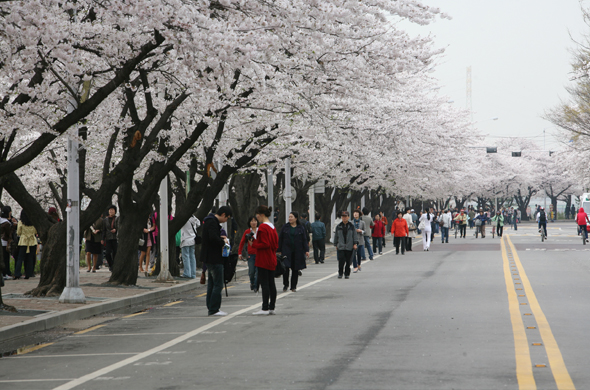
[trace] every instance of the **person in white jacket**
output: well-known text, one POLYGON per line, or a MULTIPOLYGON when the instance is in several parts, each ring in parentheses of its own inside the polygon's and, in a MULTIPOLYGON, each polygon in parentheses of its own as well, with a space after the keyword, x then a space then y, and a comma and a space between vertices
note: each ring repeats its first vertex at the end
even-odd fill
MULTIPOLYGON (((416 238, 416 234, 415 225, 414 226, 414 230, 410 229, 408 235, 406 239, 406 251, 412 251, 412 238, 416 238)), ((403 218, 405 219, 407 223, 409 228, 411 228, 413 223, 413 220, 410 207, 406 209, 406 214, 404 214, 403 218)))
POLYGON ((448 210, 444 210, 444 211, 440 218, 440 222, 442 222, 441 229, 441 237, 442 243, 448 243, 449 235, 449 230, 451 226, 452 220, 452 213, 448 210))
POLYGON ((431 240, 431 223, 435 217, 433 215, 427 212, 422 212, 419 220, 419 227, 422 232, 423 244, 423 250, 428 251, 430 246, 431 240), (424 225, 422 229, 420 225, 424 225))
POLYGON ((180 246, 184 268, 181 277, 195 279, 196 277, 196 266, 195 249, 196 229, 200 226, 200 222, 196 217, 192 216, 189 219, 181 229, 181 241, 180 246))

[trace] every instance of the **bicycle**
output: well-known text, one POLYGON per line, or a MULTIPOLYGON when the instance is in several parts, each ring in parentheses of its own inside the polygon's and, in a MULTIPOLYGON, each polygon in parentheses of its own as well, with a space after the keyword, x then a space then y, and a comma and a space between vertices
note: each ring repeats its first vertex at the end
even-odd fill
POLYGON ((457 235, 459 231, 459 224, 457 223, 455 223, 455 231, 454 229, 455 240, 457 237, 457 235))
POLYGON ((495 228, 496 228, 494 224, 492 227, 492 238, 494 238, 495 234, 495 228))
POLYGON ((546 238, 545 234, 545 230, 543 226, 541 226, 540 229, 541 238, 542 242, 544 242, 546 238))

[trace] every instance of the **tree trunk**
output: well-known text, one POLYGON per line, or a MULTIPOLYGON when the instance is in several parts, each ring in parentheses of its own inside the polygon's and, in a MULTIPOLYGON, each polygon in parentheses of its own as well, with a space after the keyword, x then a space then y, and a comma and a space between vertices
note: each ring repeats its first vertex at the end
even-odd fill
POLYGON ((524 197, 519 189, 517 193, 514 197, 516 203, 517 203, 518 207, 521 212, 521 216, 522 220, 527 221, 529 220, 526 210, 528 208, 530 201, 532 197, 536 192, 537 191, 533 191, 529 186, 528 190, 528 194, 524 197))
POLYGON ((241 254, 239 243, 245 230, 249 228, 249 217, 254 216, 254 212, 257 207, 266 201, 258 195, 258 191, 261 181, 261 175, 257 172, 247 172, 233 175, 229 186, 229 203, 232 209, 233 215, 238 227, 236 235, 236 245, 233 246, 232 253, 241 254))
POLYGON ((320 220, 324 223, 326 227, 327 237, 328 241, 331 236, 331 231, 332 225, 331 215, 335 202, 336 196, 332 196, 333 188, 326 186, 324 194, 317 194, 316 199, 316 209, 320 215, 320 220))
POLYGON ((45 241, 44 241, 40 267, 40 280, 38 286, 32 290, 25 293, 26 295, 41 296, 60 296, 66 285, 66 232, 66 222, 62 221, 54 225, 50 228, 45 241))
POLYGON ((300 217, 304 213, 309 214, 309 197, 308 195, 309 189, 313 187, 314 183, 309 181, 305 182, 305 185, 301 180, 293 180, 293 188, 296 190, 297 196, 295 200, 292 204, 292 210, 298 212, 300 217))

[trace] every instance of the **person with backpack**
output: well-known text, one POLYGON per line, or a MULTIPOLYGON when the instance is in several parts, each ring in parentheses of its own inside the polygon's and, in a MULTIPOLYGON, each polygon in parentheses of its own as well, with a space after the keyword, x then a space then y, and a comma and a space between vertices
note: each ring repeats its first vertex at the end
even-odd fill
POLYGON ((196 229, 200 226, 200 221, 195 216, 191 215, 189 219, 180 230, 180 248, 182 256, 183 268, 183 274, 180 276, 184 278, 196 279, 196 265, 195 248, 197 237, 196 229))
POLYGON ((225 244, 229 244, 229 240, 226 234, 222 234, 222 228, 221 224, 227 222, 232 215, 232 209, 228 206, 221 206, 212 217, 211 214, 204 219, 203 226, 201 252, 201 258, 206 266, 207 272, 207 289, 206 302, 209 316, 224 316, 228 314, 220 310, 222 298, 222 291, 224 283, 224 258, 222 255, 225 244))
POLYGON ((28 279, 35 276, 34 274, 34 270, 36 259, 36 254, 38 241, 36 237, 37 233, 36 229, 33 225, 24 209, 21 213, 20 220, 17 226, 17 234, 19 238, 18 245, 18 255, 15 266, 14 280, 20 279, 23 265, 25 270, 25 275, 24 279, 28 279))
POLYGON ((292 292, 296 292, 297 283, 302 270, 306 268, 306 259, 309 255, 309 249, 308 236, 306 230, 300 223, 298 213, 294 211, 289 214, 287 223, 283 225, 279 234, 279 242, 278 240, 279 252, 276 253, 285 255, 285 265, 286 269, 283 275, 283 292, 285 292, 290 288, 292 292), (289 284, 289 275, 291 272, 291 278, 289 284))
POLYGON ((256 256, 256 249, 253 245, 253 240, 251 240, 256 234, 259 222, 255 215, 248 218, 249 228, 245 230, 245 231, 239 245, 239 260, 243 260, 245 255, 247 255, 248 268, 248 272, 250 283, 250 287, 251 291, 258 292, 257 271, 257 267, 255 266, 256 256))
POLYGON ((325 225, 320 219, 321 215, 317 212, 315 215, 315 222, 311 223, 312 240, 313 246, 315 264, 324 263, 325 257, 325 251, 326 229, 325 225))
POLYGON ((538 223, 539 234, 541 232, 541 228, 543 228, 544 229, 545 239, 547 239, 547 215, 546 215, 544 207, 539 206, 538 211, 536 216, 536 220, 538 223))
POLYGON ((252 246, 256 251, 256 256, 255 263, 258 275, 258 282, 262 291, 262 306, 261 310, 253 313, 253 315, 274 315, 277 293, 274 273, 276 268, 277 262, 276 252, 279 248, 277 232, 273 224, 269 220, 273 208, 262 205, 255 210, 255 215, 260 225, 256 231, 254 236, 251 240, 252 246))

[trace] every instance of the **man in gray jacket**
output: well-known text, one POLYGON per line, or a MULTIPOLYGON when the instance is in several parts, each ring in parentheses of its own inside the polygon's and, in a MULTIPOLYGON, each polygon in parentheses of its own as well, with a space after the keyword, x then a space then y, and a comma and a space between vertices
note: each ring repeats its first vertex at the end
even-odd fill
POLYGON ((358 237, 354 225, 349 220, 349 213, 346 211, 342 211, 342 222, 336 226, 334 246, 337 248, 338 268, 338 278, 341 279, 344 273, 345 279, 349 279, 350 273, 350 267, 354 250, 356 251, 358 243, 358 237))

